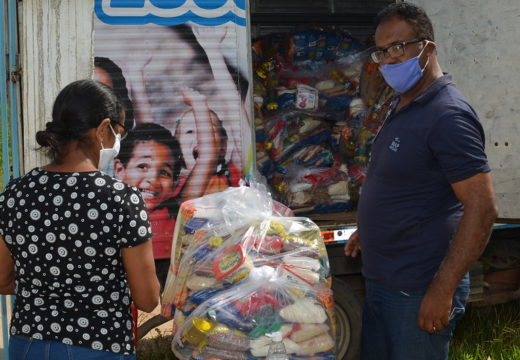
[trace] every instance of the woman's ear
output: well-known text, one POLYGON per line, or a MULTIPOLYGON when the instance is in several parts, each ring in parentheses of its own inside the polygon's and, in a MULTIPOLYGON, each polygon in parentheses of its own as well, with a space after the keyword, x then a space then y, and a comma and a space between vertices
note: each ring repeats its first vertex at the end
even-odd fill
POLYGON ((106 119, 103 119, 96 129, 96 139, 100 142, 102 143, 105 138, 110 130, 108 127, 110 123, 111 122, 109 118, 104 118, 106 119))

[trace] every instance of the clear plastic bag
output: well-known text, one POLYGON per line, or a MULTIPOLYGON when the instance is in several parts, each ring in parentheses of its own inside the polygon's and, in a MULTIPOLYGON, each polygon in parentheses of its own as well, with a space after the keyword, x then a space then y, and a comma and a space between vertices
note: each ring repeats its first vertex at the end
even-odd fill
MULTIPOLYGON (((209 236, 214 237, 229 238, 232 234, 236 237, 245 232, 251 224, 258 223, 274 214, 280 214, 284 215, 293 213, 287 207, 277 202, 273 201, 265 186, 253 181, 250 186, 242 186, 229 188, 222 192, 212 194, 185 202, 180 207, 175 227, 171 258, 171 264, 162 297, 162 314, 169 318, 173 316, 174 304, 174 299, 177 295, 174 290, 174 283, 180 268, 181 260, 190 245, 199 246, 209 236)), ((199 279, 204 283, 205 279, 199 279)))
POLYGON ((284 345, 291 359, 334 359, 335 333, 332 292, 329 288, 320 284, 313 286, 297 281, 287 276, 283 266, 270 264, 253 268, 246 280, 232 288, 221 292, 200 304, 188 317, 176 314, 175 320, 179 327, 172 342, 172 350, 179 359, 203 359, 213 357, 224 359, 260 359, 266 357, 271 339, 266 334, 278 331, 282 332, 284 345))
POLYGON ((221 291, 234 286, 247 278, 254 268, 268 264, 282 267, 286 276, 296 282, 313 286, 319 283, 325 286, 331 283, 329 278, 330 270, 326 250, 322 240, 320 230, 313 222, 306 218, 278 217, 269 217, 263 220, 251 222, 251 225, 236 229, 231 233, 227 233, 226 228, 208 224, 199 231, 199 236, 186 248, 182 258, 171 290, 173 294, 172 304, 185 315, 189 314, 197 305, 221 291))
POLYGON ((356 205, 360 188, 365 176, 373 136, 379 127, 387 106, 387 100, 390 93, 375 64, 369 60, 370 49, 363 46, 346 32, 329 29, 310 29, 286 34, 269 35, 254 42, 253 47, 256 55, 253 64, 257 71, 254 80, 254 93, 259 101, 255 101, 255 123, 257 127, 257 167, 268 180, 275 198, 285 203, 298 214, 342 212, 350 210, 356 205), (308 181, 296 182, 289 174, 291 165, 332 170, 339 169, 351 179, 337 177, 326 186, 320 187, 312 186, 308 181), (350 130, 351 136, 343 136, 345 126, 350 130))

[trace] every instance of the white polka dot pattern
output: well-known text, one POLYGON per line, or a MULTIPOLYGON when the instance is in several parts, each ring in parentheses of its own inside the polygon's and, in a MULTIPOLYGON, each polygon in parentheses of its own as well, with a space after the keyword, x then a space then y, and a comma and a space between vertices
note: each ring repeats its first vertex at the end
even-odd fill
POLYGON ((134 354, 132 323, 129 306, 131 299, 121 258, 121 248, 135 246, 150 239, 151 235, 147 212, 139 191, 135 188, 100 172, 74 173, 54 173, 35 168, 26 175, 11 182, 0 196, 0 231, 13 256, 17 274, 17 297, 10 328, 11 335, 18 335, 112 352, 118 354, 134 354))

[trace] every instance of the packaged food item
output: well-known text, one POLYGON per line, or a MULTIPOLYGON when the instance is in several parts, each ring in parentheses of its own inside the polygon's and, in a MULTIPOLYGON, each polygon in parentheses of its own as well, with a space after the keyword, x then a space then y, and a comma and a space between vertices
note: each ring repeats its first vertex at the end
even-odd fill
POLYGON ((313 299, 306 298, 295 301, 291 304, 285 307, 280 310, 280 315, 285 321, 295 323, 322 323, 326 321, 327 317, 326 313, 322 306, 314 301, 313 299))
POLYGON ((222 288, 222 284, 218 284, 213 270, 213 257, 211 262, 204 262, 208 255, 216 255, 215 249, 223 249, 224 240, 229 238, 240 239, 250 224, 274 215, 292 215, 292 211, 284 205, 273 200, 265 188, 261 184, 253 183, 252 186, 233 187, 221 192, 215 193, 199 198, 184 202, 180 208, 175 227, 171 258, 171 264, 162 297, 162 314, 169 318, 173 317, 176 305, 187 303, 190 292, 214 288, 222 288), (187 250, 191 245, 190 256, 182 259, 187 250), (195 280, 204 280, 198 285, 195 280), (198 263, 196 271, 191 269, 198 263), (173 284, 178 279, 175 290, 173 284), (183 271, 179 271, 182 263, 183 271), (203 277, 195 279, 195 275, 203 277))
POLYGON ((271 342, 268 334, 279 333, 282 337, 285 348, 291 359, 310 358, 329 359, 334 353, 335 328, 328 304, 323 301, 323 295, 332 296, 330 289, 320 284, 313 286, 293 282, 281 276, 283 264, 258 266, 252 269, 247 279, 203 302, 182 322, 172 341, 172 350, 179 359, 201 359, 205 356, 214 356, 229 359, 261 359, 266 356, 271 342), (247 329, 257 329, 267 317, 263 334, 247 332, 247 329), (232 323, 226 320, 234 317, 232 323))
POLYGON ((250 347, 250 341, 248 337, 236 331, 232 331, 227 329, 220 331, 213 331, 209 332, 207 336, 207 340, 208 346, 221 349, 240 352, 246 352, 250 347))
POLYGON ((327 352, 334 348, 335 344, 334 338, 328 333, 325 333, 318 336, 297 344, 300 346, 296 354, 301 355, 310 356, 317 353, 327 352))
POLYGON ((212 322, 204 318, 199 318, 195 317, 190 319, 191 325, 184 334, 184 338, 189 342, 195 345, 199 344, 205 340, 205 334, 209 332, 213 328, 215 324, 212 322))
POLYGON ((316 110, 318 107, 318 93, 317 89, 307 85, 301 84, 297 84, 296 103, 296 108, 306 110, 316 110))
POLYGON ((296 324, 292 330, 290 337, 290 339, 294 341, 299 343, 310 339, 316 336, 321 334, 328 333, 330 329, 328 325, 323 323, 315 323, 311 324, 296 324))
POLYGON ((196 274, 192 274, 187 280, 187 281, 186 285, 189 290, 194 291, 194 292, 211 288, 215 285, 215 279, 211 277, 207 276, 200 276, 196 274))
MULTIPOLYGON (((258 358, 262 358, 267 356, 270 344, 272 339, 265 335, 260 338, 256 340, 252 340, 250 343, 251 349, 250 347, 250 352, 253 357, 258 358)), ((299 345, 295 342, 288 338, 283 338, 282 341, 285 347, 287 354, 296 354, 300 350, 299 345)))
POLYGON ((392 90, 386 85, 375 64, 368 58, 369 50, 345 31, 312 28, 291 33, 267 35, 253 42, 254 55, 253 66, 257 74, 254 78, 255 112, 255 125, 257 146, 257 167, 267 180, 275 198, 290 207, 298 214, 328 213, 349 211, 355 208, 366 172, 372 141, 380 126, 388 108, 392 90), (308 174, 302 175, 302 169, 308 170, 308 174))
POLYGON ((330 288, 330 269, 326 250, 319 227, 308 218, 281 216, 281 214, 292 215, 284 206, 273 202, 266 192, 248 188, 228 190, 183 203, 178 217, 172 257, 173 261, 163 296, 163 309, 174 313, 172 349, 179 359, 259 359, 265 356, 270 345, 264 342, 268 334, 278 332, 282 333, 284 346, 294 359, 309 357, 328 359, 334 354, 334 348, 328 346, 326 335, 334 339, 335 330, 332 295, 330 288), (325 353, 309 353, 313 334, 323 340, 318 344, 325 353))
POLYGON ((171 299, 173 305, 185 313, 191 311, 193 303, 198 304, 217 293, 245 280, 253 268, 267 264, 280 265, 284 271, 295 277, 295 281, 302 281, 310 285, 320 283, 329 284, 330 270, 326 250, 321 237, 320 229, 313 222, 306 218, 276 217, 270 216, 262 220, 258 219, 250 225, 231 231, 228 227, 210 226, 211 221, 197 232, 191 244, 186 246, 179 264, 177 274, 172 274, 175 278, 168 291, 163 293, 163 302, 171 299), (200 284, 194 285, 193 280, 202 279, 200 284))
POLYGON ((236 244, 229 247, 216 257, 213 263, 213 267, 215 274, 216 280, 225 280, 230 283, 236 282, 246 277, 251 269, 253 268, 253 264, 250 258, 245 253, 241 244, 236 244))

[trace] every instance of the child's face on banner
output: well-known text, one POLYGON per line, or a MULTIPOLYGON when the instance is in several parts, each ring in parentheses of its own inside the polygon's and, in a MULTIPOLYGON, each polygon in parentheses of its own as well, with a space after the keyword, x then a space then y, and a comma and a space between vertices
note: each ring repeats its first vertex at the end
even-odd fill
POLYGON ((191 170, 195 165, 199 150, 197 144, 197 131, 195 119, 192 111, 185 113, 178 125, 175 133, 180 145, 180 146, 187 170, 191 170))
POLYGON ((135 144, 132 154, 125 169, 122 165, 116 172, 116 177, 139 189, 146 204, 149 211, 154 210, 162 201, 166 200, 173 191, 174 179, 174 160, 168 147, 154 141, 146 141, 135 144))
POLYGON ((94 80, 95 80, 104 84, 108 86, 109 87, 113 87, 113 83, 111 78, 107 71, 99 67, 95 67, 94 70, 94 80))
POLYGON ((211 132, 213 136, 218 136, 220 144, 219 156, 225 156, 227 148, 227 137, 223 137, 222 132, 225 132, 220 123, 220 120, 213 113, 210 115, 212 124, 212 126, 198 130, 193 111, 187 111, 182 117, 175 130, 175 136, 179 142, 182 154, 188 171, 191 171, 195 165, 200 151, 204 151, 205 147, 204 146, 200 147, 197 140, 197 132, 199 131, 209 137, 211 132), (216 135, 212 133, 216 131, 216 135))

